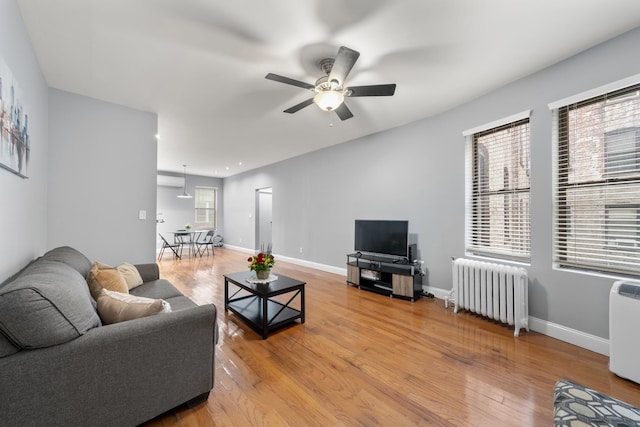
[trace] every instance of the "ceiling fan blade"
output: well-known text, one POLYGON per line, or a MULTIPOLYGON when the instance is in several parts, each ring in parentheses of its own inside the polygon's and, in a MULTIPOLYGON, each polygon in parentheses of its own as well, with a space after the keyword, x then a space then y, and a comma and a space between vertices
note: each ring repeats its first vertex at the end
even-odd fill
POLYGON ((339 86, 343 86, 345 79, 353 67, 359 57, 360 53, 344 46, 341 46, 334 61, 329 77, 329 82, 337 81, 339 86))
POLYGON ((344 102, 339 106, 339 107, 334 110, 341 120, 343 121, 353 117, 353 115, 349 108, 348 108, 344 102))
POLYGON ((285 113, 289 113, 292 114, 310 105, 314 102, 313 98, 310 98, 296 105, 291 107, 286 110, 284 110, 285 113))
POLYGON ((346 96, 354 97, 371 96, 392 96, 395 92, 396 84, 385 84, 383 85, 354 86, 347 88, 347 93, 350 93, 346 96))
POLYGON ((286 77, 271 73, 269 73, 264 77, 267 79, 299 87, 312 90, 316 88, 314 85, 286 77))

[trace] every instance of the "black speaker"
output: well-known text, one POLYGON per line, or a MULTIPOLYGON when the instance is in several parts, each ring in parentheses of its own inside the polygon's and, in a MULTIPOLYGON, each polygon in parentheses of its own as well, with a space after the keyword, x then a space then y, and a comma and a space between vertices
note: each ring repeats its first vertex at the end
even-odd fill
POLYGON ((407 259, 410 264, 412 264, 416 259, 417 261, 417 244, 411 244, 409 245, 408 246, 408 254, 407 259))

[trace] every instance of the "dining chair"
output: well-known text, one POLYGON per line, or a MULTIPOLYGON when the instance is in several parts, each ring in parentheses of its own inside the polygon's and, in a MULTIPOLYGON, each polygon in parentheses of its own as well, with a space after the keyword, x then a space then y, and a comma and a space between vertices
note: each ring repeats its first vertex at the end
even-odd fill
POLYGON ((162 240, 162 246, 159 253, 158 258, 158 260, 161 260, 164 253, 167 248, 171 249, 171 250, 176 258, 181 259, 182 250, 182 246, 180 244, 176 243, 172 244, 167 241, 164 236, 163 236, 159 233, 158 233, 160 237, 162 240))
POLYGON ((206 250, 208 256, 209 247, 210 245, 212 254, 215 255, 213 247, 214 247, 214 242, 215 230, 209 230, 201 241, 196 241, 196 246, 197 254, 201 257, 206 250))
POLYGON ((188 230, 181 230, 174 231, 174 243, 180 245, 181 255, 184 246, 187 246, 188 252, 190 256, 193 247, 192 243, 193 243, 192 239, 193 233, 188 230))

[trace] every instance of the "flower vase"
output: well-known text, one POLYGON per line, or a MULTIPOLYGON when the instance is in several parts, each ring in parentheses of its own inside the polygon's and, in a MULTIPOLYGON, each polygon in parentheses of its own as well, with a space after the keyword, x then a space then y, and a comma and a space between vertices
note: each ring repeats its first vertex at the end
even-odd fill
POLYGON ((268 269, 264 270, 256 270, 256 275, 258 279, 263 280, 264 280, 268 279, 270 274, 270 270, 268 269))

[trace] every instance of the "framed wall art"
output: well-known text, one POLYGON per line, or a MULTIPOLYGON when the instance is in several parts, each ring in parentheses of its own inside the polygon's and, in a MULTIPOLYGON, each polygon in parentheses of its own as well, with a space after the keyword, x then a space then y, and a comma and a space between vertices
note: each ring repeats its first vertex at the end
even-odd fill
POLYGON ((23 107, 23 97, 19 86, 13 74, 2 58, 0 58, 0 168, 7 170, 23 178, 28 178, 28 168, 30 153, 30 144, 28 124, 28 115, 23 107))

